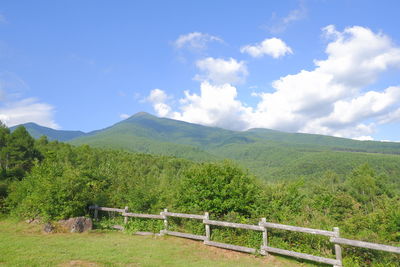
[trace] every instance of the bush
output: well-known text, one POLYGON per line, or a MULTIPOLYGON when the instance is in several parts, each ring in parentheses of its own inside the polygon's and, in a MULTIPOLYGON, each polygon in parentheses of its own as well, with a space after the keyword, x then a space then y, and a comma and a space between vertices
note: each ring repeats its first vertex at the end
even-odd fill
POLYGON ((35 218, 39 217, 44 221, 55 220, 84 215, 89 204, 96 203, 96 201, 101 195, 102 189, 100 180, 95 179, 81 170, 72 168, 67 165, 56 163, 44 162, 46 163, 36 165, 25 179, 12 183, 10 193, 7 201, 8 207, 10 207, 13 214, 23 218, 35 218))
POLYGON ((227 214, 230 212, 236 212, 241 215, 250 216, 256 208, 256 201, 260 193, 260 187, 256 182, 255 178, 244 171, 235 165, 227 161, 220 163, 206 163, 195 165, 189 169, 183 174, 183 178, 177 191, 177 208, 183 211, 192 213, 195 212, 203 212, 208 211, 214 216, 219 217, 227 214))

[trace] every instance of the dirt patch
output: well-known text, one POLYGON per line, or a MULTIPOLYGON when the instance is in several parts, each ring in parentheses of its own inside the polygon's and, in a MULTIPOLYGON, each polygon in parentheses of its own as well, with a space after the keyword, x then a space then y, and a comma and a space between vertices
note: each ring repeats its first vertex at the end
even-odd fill
POLYGON ((104 266, 95 262, 86 261, 82 260, 73 260, 68 262, 60 264, 59 267, 91 267, 95 267, 104 266))
POLYGON ((205 245, 201 242, 193 240, 176 238, 172 237, 168 237, 170 242, 172 241, 182 245, 194 247, 196 251, 205 251, 206 256, 211 259, 216 260, 223 258, 233 260, 240 259, 246 257, 256 259, 267 266, 282 267, 286 266, 290 267, 295 266, 304 266, 300 263, 292 262, 282 262, 282 260, 272 255, 265 256, 248 254, 247 253, 239 252, 221 248, 210 246, 205 245))

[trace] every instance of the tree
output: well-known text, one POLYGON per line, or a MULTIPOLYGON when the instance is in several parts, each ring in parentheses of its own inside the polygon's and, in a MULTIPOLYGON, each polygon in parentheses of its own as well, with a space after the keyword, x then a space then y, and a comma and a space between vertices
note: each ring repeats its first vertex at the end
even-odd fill
POLYGON ((256 208, 255 204, 260 192, 260 188, 253 177, 230 162, 226 161, 222 163, 205 163, 193 166, 183 174, 184 177, 181 182, 178 190, 177 201, 178 208, 188 212, 202 212, 207 211, 217 216, 222 216, 234 211, 245 216, 250 216, 256 208))
POLYGON ((7 172, 7 176, 18 179, 22 179, 26 172, 27 172, 32 168, 34 160, 40 158, 40 153, 34 146, 34 140, 23 126, 19 126, 10 136, 8 139, 7 145, 5 148, 5 171, 7 172))
POLYGON ((374 200, 377 196, 378 188, 376 182, 376 176, 374 171, 368 164, 364 164, 356 168, 355 168, 346 182, 346 186, 351 196, 356 200, 363 205, 366 212, 371 211, 373 208, 374 200))

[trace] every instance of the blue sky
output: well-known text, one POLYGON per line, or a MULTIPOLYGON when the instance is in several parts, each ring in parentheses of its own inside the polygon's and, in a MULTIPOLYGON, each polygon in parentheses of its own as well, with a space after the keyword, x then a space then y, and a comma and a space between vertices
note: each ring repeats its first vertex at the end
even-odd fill
POLYGON ((317 133, 351 138, 400 141, 400 37, 398 13, 400 6, 399 1, 316 1, 181 1, 1 1, 0 6, 0 119, 10 126, 30 121, 58 129, 89 131, 106 127, 142 110, 155 115, 237 130, 259 127, 295 132, 317 133))

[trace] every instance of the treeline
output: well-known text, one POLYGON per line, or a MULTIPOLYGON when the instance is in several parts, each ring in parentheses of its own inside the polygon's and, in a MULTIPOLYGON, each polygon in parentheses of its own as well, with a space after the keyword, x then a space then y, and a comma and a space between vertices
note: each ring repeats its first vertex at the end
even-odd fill
MULTIPOLYGON (((400 194, 397 189, 399 181, 393 181, 385 174, 378 173, 367 164, 363 164, 343 176, 328 170, 318 179, 300 179, 288 182, 266 183, 230 161, 203 163, 163 156, 127 153, 122 151, 95 149, 85 145, 77 147, 54 141, 50 142, 44 137, 34 141, 22 126, 11 133, 3 124, 0 128, 1 154, 1 208, 4 213, 22 218, 40 218, 43 222, 88 214, 88 206, 94 204, 111 207, 129 206, 131 212, 159 213, 164 207, 176 212, 201 213, 208 211, 213 219, 244 223, 257 223, 261 217, 266 217, 268 221, 314 228, 331 230, 334 225, 340 227, 342 236, 372 242, 398 245, 400 241, 400 194)), ((326 238, 276 230, 270 232, 269 237, 272 246, 327 256, 332 255, 332 246, 326 238)), ((382 252, 346 247, 344 255, 346 263, 350 266, 374 265, 379 266, 395 266, 399 260, 398 256, 382 252)), ((241 230, 216 228, 212 231, 214 239, 258 248, 261 238, 258 234, 241 230)), ((185 220, 177 220, 174 227, 197 233, 205 228, 185 220)), ((149 220, 130 220, 134 227, 159 227, 149 220)))

